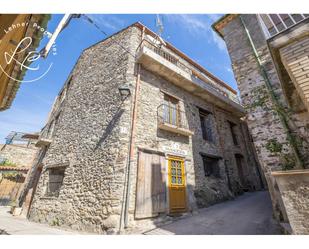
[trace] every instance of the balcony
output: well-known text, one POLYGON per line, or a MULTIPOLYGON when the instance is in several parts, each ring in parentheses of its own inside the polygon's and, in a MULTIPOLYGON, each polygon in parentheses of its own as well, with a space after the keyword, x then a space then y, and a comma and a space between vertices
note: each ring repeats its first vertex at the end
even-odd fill
POLYGON ((219 84, 213 79, 189 63, 185 62, 163 45, 158 45, 151 41, 144 39, 138 47, 137 52, 137 62, 142 64, 144 68, 166 79, 181 88, 209 102, 211 102, 222 108, 231 112, 238 116, 243 116, 245 112, 236 94, 227 88, 219 84))
POLYGON ((165 104, 161 104, 157 109, 157 112, 158 128, 164 130, 186 136, 190 136, 194 135, 194 132, 189 129, 189 124, 188 126, 186 115, 185 117, 185 112, 179 110, 179 108, 174 108, 165 104))
POLYGON ((309 63, 308 53, 309 45, 309 14, 259 14, 258 18, 266 38, 270 52, 271 52, 274 63, 275 63, 283 83, 284 92, 289 102, 299 113, 309 109, 309 71, 308 67, 309 63))
POLYGON ((299 23, 300 23, 309 18, 309 14, 258 14, 258 18, 264 33, 267 39, 271 38, 287 30, 292 28, 299 23))

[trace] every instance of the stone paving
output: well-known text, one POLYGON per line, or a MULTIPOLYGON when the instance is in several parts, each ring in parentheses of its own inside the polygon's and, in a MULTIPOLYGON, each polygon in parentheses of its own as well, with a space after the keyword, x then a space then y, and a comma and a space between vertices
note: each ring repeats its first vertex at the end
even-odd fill
POLYGON ((9 213, 10 207, 5 207, 1 206, 0 209, 0 235, 6 235, 4 234, 15 235, 68 235, 81 234, 81 232, 71 231, 59 229, 50 226, 46 224, 41 224, 28 221, 26 218, 22 217, 15 217, 13 216, 9 213))
MULTIPOLYGON (((144 232, 144 234, 157 235, 184 234, 209 235, 213 234, 238 235, 262 235, 281 234, 280 226, 272 219, 272 210, 271 203, 268 192, 262 191, 260 192, 246 193, 232 201, 228 201, 214 205, 208 208, 200 209, 198 213, 193 215, 189 215, 174 222, 156 229, 150 231, 144 232)), ((34 223, 22 217, 14 217, 9 212, 9 207, 0 207, 0 234, 24 235, 29 234, 73 235, 76 234, 87 234, 77 231, 73 231, 60 229, 44 224, 34 223)))
POLYGON ((144 234, 155 235, 167 235, 171 234, 194 235, 215 235, 213 234, 222 235, 270 235, 281 234, 281 230, 279 225, 272 217, 272 210, 271 201, 268 192, 264 191, 259 191, 261 192, 246 193, 232 201, 228 201, 214 205, 208 208, 200 209, 198 214, 184 218, 172 223, 144 233, 144 234))

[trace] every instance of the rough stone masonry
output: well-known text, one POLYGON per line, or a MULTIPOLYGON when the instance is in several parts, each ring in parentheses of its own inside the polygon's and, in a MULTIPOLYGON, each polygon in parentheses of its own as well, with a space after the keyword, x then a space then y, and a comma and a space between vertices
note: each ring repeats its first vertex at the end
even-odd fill
MULTIPOLYGON (((243 15, 227 15, 216 23, 214 27, 224 39, 232 62, 233 69, 238 85, 243 103, 247 111, 247 122, 253 138, 254 144, 266 178, 272 199, 274 212, 277 219, 284 223, 289 221, 276 181, 271 172, 291 169, 299 166, 293 148, 297 148, 299 157, 302 162, 304 168, 308 168, 309 164, 308 146, 309 130, 309 123, 307 92, 308 74, 306 64, 308 60, 308 37, 309 33, 308 18, 270 38, 269 38, 263 30, 257 14, 243 15), (269 78, 271 88, 275 97, 282 107, 280 112, 286 113, 286 123, 290 130, 288 132, 279 116, 278 108, 272 102, 271 91, 267 89, 267 84, 260 67, 264 68, 269 78), (251 37, 253 45, 261 61, 261 65, 259 65, 254 55, 254 51, 250 43, 249 36, 251 37)), ((293 197, 289 205, 298 208, 299 204, 308 202, 305 195, 299 194, 309 187, 305 185, 290 190, 289 195, 293 197)), ((306 211, 301 212, 309 214, 308 206, 306 211)), ((289 192, 285 190, 284 196, 289 192)), ((290 219, 293 219, 291 214, 290 219)))
MULTIPOLYGON (((58 97, 40 137, 45 151, 34 166, 43 165, 42 173, 30 209, 29 218, 34 221, 69 227, 73 229, 101 233, 116 233, 123 230, 126 196, 129 192, 128 221, 127 231, 154 227, 161 222, 171 219, 168 202, 171 201, 168 186, 162 190, 167 197, 163 201, 163 212, 148 218, 136 219, 138 172, 141 152, 147 155, 158 155, 162 163, 158 170, 163 182, 167 182, 168 173, 166 168, 169 156, 173 155, 178 158, 183 158, 186 184, 186 212, 194 212, 199 207, 205 207, 224 200, 229 199, 246 191, 261 190, 264 176, 260 174, 258 164, 246 124, 240 117, 212 102, 207 101, 182 88, 171 83, 168 79, 146 69, 141 64, 139 88, 138 103, 134 103, 137 81, 137 64, 135 58, 142 40, 143 33, 146 29, 150 40, 156 37, 143 25, 137 23, 84 50, 58 97), (195 134, 186 136, 165 130, 158 129, 158 108, 168 97, 177 103, 178 108, 184 113, 183 119, 188 123, 188 130, 195 134), (128 170, 132 116, 134 104, 138 107, 134 141, 134 156, 131 160, 130 176, 128 170), (200 116, 201 109, 210 114, 209 125, 213 138, 212 142, 203 139, 200 116), (212 169, 217 173, 206 175, 202 155, 206 155, 217 163, 212 169), (124 98, 119 94, 119 88, 125 84, 129 87, 131 94, 124 98), (60 189, 58 195, 52 196, 48 194, 54 188, 60 189), (129 189, 125 188, 129 177, 130 179, 129 189), (238 143, 233 142, 233 136, 237 137, 238 143)), ((178 51, 165 50, 189 67, 194 67, 180 56, 178 51)), ((145 185, 152 179, 146 180, 145 185)), ((153 182, 152 187, 158 184, 153 182)))

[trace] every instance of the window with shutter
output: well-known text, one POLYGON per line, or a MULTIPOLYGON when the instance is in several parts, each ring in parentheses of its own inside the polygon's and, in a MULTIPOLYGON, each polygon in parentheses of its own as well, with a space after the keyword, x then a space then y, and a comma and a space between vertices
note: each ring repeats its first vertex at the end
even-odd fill
POLYGON ((65 168, 50 168, 52 169, 48 169, 49 175, 47 186, 46 196, 52 196, 56 197, 59 196, 60 189, 62 185, 64 176, 65 168))

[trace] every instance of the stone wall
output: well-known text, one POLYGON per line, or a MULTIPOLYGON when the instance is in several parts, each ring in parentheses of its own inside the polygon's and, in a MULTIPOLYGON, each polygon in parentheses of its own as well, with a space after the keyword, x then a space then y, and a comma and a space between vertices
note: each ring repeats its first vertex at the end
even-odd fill
POLYGON ((282 61, 292 80, 297 90, 308 110, 309 110, 309 35, 302 37, 299 41, 295 41, 280 49, 280 53, 282 61))
MULTIPOLYGON (((193 211, 200 207, 206 207, 218 202, 232 198, 243 191, 240 186, 240 182, 234 155, 238 153, 243 155, 245 160, 246 176, 251 187, 250 190, 261 189, 261 185, 256 170, 257 165, 255 160, 251 160, 253 155, 249 155, 247 149, 253 149, 252 144, 249 140, 249 134, 242 132, 242 127, 247 125, 239 119, 228 112, 216 107, 214 104, 207 102, 176 86, 170 82, 142 68, 141 73, 140 94, 138 100, 138 108, 135 143, 135 155, 137 156, 138 148, 145 148, 160 152, 167 153, 166 148, 177 148, 177 150, 185 152, 185 169, 187 188, 187 198, 189 211, 193 211), (184 112, 186 120, 189 125, 189 129, 195 133, 192 137, 183 136, 178 134, 158 129, 157 114, 157 109, 163 102, 165 93, 179 99, 180 110, 184 112), (207 142, 202 138, 202 134, 198 107, 205 109, 213 114, 213 121, 214 143, 207 142), (205 177, 202 159, 200 152, 222 158, 219 162, 220 172, 221 178, 205 177), (239 147, 233 144, 229 125, 227 121, 233 121, 237 126, 237 136, 239 140, 239 147), (226 171, 228 171, 231 189, 229 189, 228 177, 226 171), (243 137, 246 136, 247 140, 243 137)), ((136 221, 134 218, 136 186, 137 164, 134 163, 131 177, 132 181, 131 187, 130 210, 130 222, 131 226, 137 226, 147 221, 136 221)), ((158 223, 155 221, 149 221, 152 225, 158 223)), ((134 162, 138 159, 134 157, 134 162)))
POLYGON ((290 170, 292 171, 276 172, 273 173, 275 177, 278 184, 283 201, 286 208, 290 224, 292 228, 293 234, 300 235, 309 235, 309 225, 308 221, 309 213, 309 170, 290 170))
MULTIPOLYGON (((85 50, 76 64, 62 104, 57 100, 48 122, 43 130, 52 141, 42 162, 43 169, 30 212, 30 220, 68 227, 75 229, 103 233, 117 233, 122 226, 125 190, 130 131, 136 82, 136 70, 135 58, 122 48, 121 45, 134 54, 141 41, 141 30, 136 27, 131 27, 85 50), (46 197, 46 191, 49 167, 60 167, 66 166, 64 180, 58 197, 46 197), (131 95, 122 101, 117 88, 125 83, 130 85, 131 95), (54 121, 53 133, 48 131, 54 121)), ((142 68, 137 108, 137 118, 134 148, 130 178, 129 228, 149 228, 165 218, 138 220, 134 218, 137 168, 137 157, 139 148, 149 148, 161 152, 174 147, 186 152, 185 171, 186 175, 189 211, 193 211, 200 207, 204 207, 231 198, 243 191, 239 186, 239 177, 235 160, 235 152, 243 155, 246 174, 251 190, 261 188, 256 172, 256 164, 248 153, 251 144, 243 130, 244 123, 237 117, 183 90, 162 78, 142 68), (158 129, 157 120, 157 107, 163 103, 164 91, 180 99, 180 106, 186 117, 190 128, 195 134, 191 137, 186 137, 158 129), (210 144, 202 139, 198 106, 213 113, 213 127, 215 142, 210 144), (205 177, 202 160, 200 152, 220 157, 220 178, 205 177), (235 147, 231 143, 231 137, 227 120, 233 121, 237 126, 237 134, 240 146, 235 147)))
POLYGON ((72 73, 72 79, 57 122, 54 129, 52 140, 43 162, 43 170, 30 211, 30 220, 52 224, 66 226, 79 230, 84 230, 101 233, 116 233, 119 227, 125 174, 125 168, 128 152, 128 147, 130 123, 130 98, 123 101, 118 90, 119 86, 131 80, 127 75, 132 72, 129 54, 121 46, 130 49, 130 39, 133 29, 128 29, 85 50, 80 57, 72 73), (45 197, 48 178, 47 167, 60 164, 66 165, 64 181, 58 197, 45 197))
MULTIPOLYGON (((279 191, 274 179, 271 175, 271 171, 281 170, 283 168, 288 168, 290 162, 294 163, 292 150, 287 138, 287 134, 277 113, 274 109, 267 87, 257 62, 255 58, 246 33, 238 16, 224 26, 221 31, 224 37, 232 63, 233 70, 238 84, 242 101, 247 111, 246 118, 262 168, 265 174, 269 189, 272 199, 276 217, 281 220, 287 220, 286 212, 283 206, 279 191), (270 145, 278 145, 282 147, 280 152, 269 149, 270 145)), ((278 75, 278 67, 273 60, 264 35, 261 29, 256 16, 257 15, 241 15, 251 36, 257 51, 265 68, 275 95, 285 110, 289 113, 289 103, 286 98, 286 93, 282 86, 286 83, 281 81, 282 78, 278 75)), ((293 134, 298 135, 304 134, 308 113, 299 113, 293 112, 289 114, 292 125, 290 126, 293 134)), ((309 159, 304 156, 305 162, 309 159)), ((304 154, 307 149, 303 149, 304 154)))
POLYGON ((2 157, 15 164, 19 167, 23 167, 30 168, 32 165, 34 159, 38 150, 38 148, 37 148, 32 144, 28 146, 24 144, 0 144, 0 157, 2 157))

